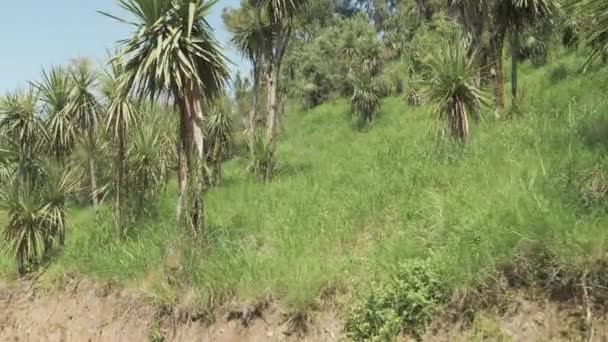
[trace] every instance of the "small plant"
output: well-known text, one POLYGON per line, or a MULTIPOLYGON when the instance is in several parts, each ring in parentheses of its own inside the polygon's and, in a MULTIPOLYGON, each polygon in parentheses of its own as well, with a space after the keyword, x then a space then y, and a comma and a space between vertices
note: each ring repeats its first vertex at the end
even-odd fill
POLYGON ((579 178, 578 183, 579 196, 583 206, 586 208, 593 208, 605 203, 608 198, 608 183, 603 172, 599 167, 596 167, 586 172, 579 178))
POLYGON ((208 119, 205 126, 206 130, 206 141, 205 145, 206 153, 206 164, 208 170, 206 180, 209 185, 217 185, 221 183, 222 177, 222 164, 230 155, 232 148, 232 130, 233 124, 229 112, 230 108, 226 105, 219 103, 213 105, 211 109, 212 114, 208 119))
POLYGON ((549 76, 549 79, 551 83, 557 83, 568 78, 570 73, 569 69, 567 65, 563 63, 558 64, 558 65, 551 69, 549 76))
POLYGON ((275 161, 273 157, 273 152, 262 134, 258 134, 249 140, 250 150, 249 163, 247 167, 248 172, 252 173, 259 181, 266 181, 270 180, 276 168, 275 161))
POLYGON ((356 341, 391 341, 400 333, 410 334, 418 337, 423 333, 426 326, 438 311, 445 298, 445 290, 439 276, 429 262, 420 260, 399 266, 392 278, 388 283, 372 285, 370 292, 358 298, 347 318, 345 326, 346 336, 356 341))
POLYGON ((368 73, 364 73, 363 75, 351 76, 354 91, 350 101, 351 101, 351 106, 353 113, 357 115, 362 125, 371 124, 374 115, 380 108, 380 87, 377 83, 377 80, 368 73))
POLYGON ((419 90, 414 87, 408 87, 405 92, 406 103, 411 107, 417 107, 421 105, 421 95, 419 90))

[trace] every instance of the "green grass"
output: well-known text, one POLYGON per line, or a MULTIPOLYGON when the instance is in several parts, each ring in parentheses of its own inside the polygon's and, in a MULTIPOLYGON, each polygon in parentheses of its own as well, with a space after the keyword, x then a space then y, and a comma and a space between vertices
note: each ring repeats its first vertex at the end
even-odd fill
MULTIPOLYGON (((174 225, 172 194, 166 196, 161 205, 159 218, 134 228, 130 238, 124 241, 115 238, 110 225, 93 223, 90 209, 72 211, 68 245, 46 272, 45 279, 54 280, 66 274, 78 274, 137 287, 162 300, 175 300, 187 290, 194 290, 203 301, 218 301, 234 296, 245 302, 273 297, 290 310, 301 311, 313 308, 324 290, 335 288, 350 290, 391 273, 393 265, 416 257, 430 258, 441 266, 448 283, 455 288, 467 287, 485 279, 496 266, 513 258, 523 245, 536 242, 551 249, 564 263, 582 265, 604 255, 608 248, 608 216, 602 206, 583 208, 575 181, 595 166, 608 171, 605 147, 585 145, 583 138, 585 128, 608 117, 608 104, 605 99, 606 69, 583 75, 574 72, 583 60, 575 55, 563 55, 558 60, 574 70, 567 79, 554 83, 549 80, 552 65, 536 69, 524 63, 520 75, 526 114, 497 121, 488 113, 480 124, 473 126, 470 145, 462 148, 437 140, 438 119, 425 108, 410 109, 401 98, 384 99, 379 117, 366 132, 356 132, 350 123, 349 106, 344 100, 320 106, 309 113, 289 111, 279 149, 280 173, 271 184, 257 183, 244 173, 245 161, 236 159, 226 164, 225 184, 208 193, 206 207, 208 225, 204 243, 192 241, 174 225)), ((8 269, 6 259, 0 259, 0 275, 8 269)))

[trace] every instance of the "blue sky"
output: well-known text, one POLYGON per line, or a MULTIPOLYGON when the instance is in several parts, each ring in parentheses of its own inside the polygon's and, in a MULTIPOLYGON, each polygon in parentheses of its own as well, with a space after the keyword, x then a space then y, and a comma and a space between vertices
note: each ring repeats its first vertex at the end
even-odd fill
MULTIPOLYGON (((92 57, 100 66, 106 55, 106 50, 114 46, 116 41, 128 37, 131 28, 97 13, 98 9, 115 14, 121 13, 114 0, 20 0, 18 1, 3 1, 0 17, 0 37, 3 47, 0 57, 0 94, 13 89, 26 86, 27 82, 38 78, 43 67, 63 64, 75 57, 92 57)), ((237 7, 240 0, 220 0, 208 19, 211 25, 215 29, 217 37, 227 50, 228 57, 241 68, 245 68, 243 60, 228 45, 229 38, 221 19, 221 12, 224 7, 237 7)), ((237 66, 231 66, 231 70, 236 70, 237 66)))

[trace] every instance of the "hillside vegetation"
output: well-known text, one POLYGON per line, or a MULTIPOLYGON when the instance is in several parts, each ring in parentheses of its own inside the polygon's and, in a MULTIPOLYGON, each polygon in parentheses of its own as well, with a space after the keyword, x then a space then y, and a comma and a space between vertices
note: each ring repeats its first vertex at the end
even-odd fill
MULTIPOLYGON (((51 282, 70 275, 81 275, 104 281, 108 280, 138 288, 161 302, 178 302, 186 293, 195 294, 199 305, 217 304, 231 298, 254 303, 272 298, 294 313, 315 309, 328 294, 348 295, 393 277, 401 265, 416 259, 431 263, 450 292, 479 288, 524 252, 541 249, 552 256, 561 267, 586 270, 606 254, 608 238, 606 138, 608 130, 608 105, 605 95, 607 69, 595 69, 585 74, 577 72, 584 59, 569 53, 554 57, 555 61, 539 69, 525 63, 521 84, 524 100, 520 114, 510 114, 496 120, 489 110, 472 129, 470 144, 465 147, 446 143, 437 136, 439 121, 426 107, 413 108, 405 106, 403 97, 383 99, 378 119, 362 132, 352 129, 350 108, 344 100, 321 105, 308 113, 290 106, 278 150, 280 161, 276 178, 269 184, 257 182, 244 172, 246 161, 236 158, 225 164, 225 184, 210 191, 207 202, 208 222, 204 240, 194 240, 175 227, 172 185, 155 216, 131 229, 127 239, 119 238, 112 228, 111 208, 103 207, 97 224, 88 208, 72 207, 69 212, 70 225, 66 246, 40 278, 51 282)), ((12 263, 5 255, 0 260, 0 274, 13 277, 12 263)))

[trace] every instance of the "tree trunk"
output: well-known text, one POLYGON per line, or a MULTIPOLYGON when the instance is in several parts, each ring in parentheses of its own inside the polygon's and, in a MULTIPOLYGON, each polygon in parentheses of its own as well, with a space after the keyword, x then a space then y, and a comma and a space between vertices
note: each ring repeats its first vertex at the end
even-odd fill
POLYGON ((260 82, 260 77, 259 62, 253 61, 253 91, 252 108, 249 114, 249 135, 252 142, 255 137, 256 132, 257 128, 257 111, 259 98, 260 82))
POLYGON ((518 70, 519 48, 519 34, 518 29, 514 28, 512 33, 511 52, 511 61, 512 65, 511 72, 511 87, 513 102, 517 101, 518 79, 518 70))
POLYGON ((123 124, 119 121, 118 130, 118 142, 116 160, 116 176, 115 199, 116 221, 119 226, 123 226, 124 222, 123 221, 122 198, 122 194, 124 183, 124 171, 125 149, 125 130, 123 124))
POLYGON ((181 222, 183 209, 186 206, 188 177, 189 169, 188 165, 189 145, 188 120, 188 116, 186 112, 186 107, 183 98, 179 98, 177 102, 180 110, 180 133, 178 145, 178 192, 177 215, 178 222, 181 222))
POLYGON ((277 86, 278 74, 277 70, 276 65, 270 65, 267 69, 266 75, 267 79, 268 102, 267 106, 268 114, 267 122, 266 141, 269 148, 273 147, 276 137, 277 114, 278 110, 278 103, 277 105, 278 97, 277 86))
MULTIPOLYGON (((91 191, 91 195, 95 216, 97 218, 98 206, 98 195, 97 191, 98 189, 97 185, 96 166, 95 159, 94 155, 89 155, 89 166, 91 191)), ((94 144, 94 133, 92 129, 88 131, 90 147, 93 148, 94 144)))
POLYGON ((495 32, 493 32, 490 42, 491 48, 491 62, 490 64, 494 72, 493 79, 494 100, 495 110, 499 113, 504 110, 504 88, 503 65, 503 57, 502 55, 504 43, 504 32, 498 27, 495 32))
POLYGON ((188 115, 188 130, 190 137, 190 143, 194 145, 194 150, 187 154, 190 159, 190 170, 191 180, 195 182, 194 191, 193 196, 188 196, 192 203, 190 211, 190 222, 194 234, 197 235, 203 231, 205 218, 204 215, 204 167, 205 163, 204 140, 204 129, 203 100, 201 91, 199 86, 192 82, 186 90, 186 104, 188 115))

